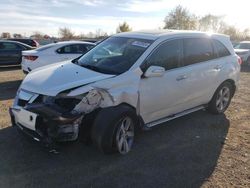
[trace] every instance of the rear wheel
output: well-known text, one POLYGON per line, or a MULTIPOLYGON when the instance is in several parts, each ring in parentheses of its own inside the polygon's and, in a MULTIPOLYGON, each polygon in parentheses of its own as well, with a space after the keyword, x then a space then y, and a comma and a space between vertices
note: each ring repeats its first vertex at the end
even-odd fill
POLYGON ((224 82, 224 83, 220 85, 220 86, 216 91, 212 99, 208 105, 208 111, 212 113, 217 114, 224 113, 228 107, 231 101, 231 99, 233 95, 233 87, 231 83, 229 82, 224 82))

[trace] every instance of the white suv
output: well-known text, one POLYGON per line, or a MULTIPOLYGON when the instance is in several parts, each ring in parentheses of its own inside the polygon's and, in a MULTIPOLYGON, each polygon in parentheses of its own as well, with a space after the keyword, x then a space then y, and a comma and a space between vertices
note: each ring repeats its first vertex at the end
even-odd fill
POLYGON ((103 41, 83 56, 72 61, 59 63, 45 68, 32 71, 24 80, 19 89, 13 106, 10 110, 13 124, 38 141, 49 143, 56 141, 67 141, 79 138, 90 140, 105 153, 117 151, 122 154, 126 154, 130 151, 133 144, 135 132, 137 128, 147 129, 159 124, 201 109, 206 109, 210 112, 216 114, 223 113, 228 107, 238 85, 240 68, 240 59, 235 53, 228 36, 217 34, 210 34, 198 32, 176 31, 156 31, 154 32, 133 32, 117 34, 103 41))

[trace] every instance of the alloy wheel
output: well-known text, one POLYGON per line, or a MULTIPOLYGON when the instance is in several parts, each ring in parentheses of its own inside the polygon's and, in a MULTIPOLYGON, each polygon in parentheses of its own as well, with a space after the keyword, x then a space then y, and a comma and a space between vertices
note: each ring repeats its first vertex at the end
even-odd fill
POLYGON ((230 101, 230 89, 227 87, 222 87, 220 91, 218 93, 216 101, 216 106, 217 110, 221 112, 225 110, 228 105, 230 101))
POLYGON ((126 116, 128 117, 123 118, 120 122, 118 126, 118 129, 116 133, 116 145, 119 152, 119 153, 123 154, 127 154, 131 149, 133 144, 134 138, 134 126, 133 121, 130 117, 126 116))

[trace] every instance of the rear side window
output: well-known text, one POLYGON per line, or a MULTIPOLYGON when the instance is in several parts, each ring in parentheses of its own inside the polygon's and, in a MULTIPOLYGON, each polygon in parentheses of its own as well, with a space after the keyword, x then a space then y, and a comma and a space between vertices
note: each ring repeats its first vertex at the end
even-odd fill
POLYGON ((167 71, 168 70, 176 68, 180 66, 180 57, 182 53, 181 42, 183 41, 176 39, 178 40, 174 40, 166 42, 167 43, 162 44, 158 47, 157 48, 148 59, 147 62, 147 67, 151 66, 152 65, 164 67, 167 71))
POLYGON ((189 65, 193 64, 210 60, 215 58, 210 40, 205 38, 189 38, 183 40, 184 50, 184 65, 189 65))
POLYGON ((16 41, 27 44, 31 46, 32 46, 33 42, 34 44, 33 40, 29 39, 11 39, 9 40, 16 41))
POLYGON ((0 50, 21 50, 22 48, 18 45, 13 43, 3 42, 4 43, 0 43, 0 50))
POLYGON ((85 53, 90 49, 86 46, 88 45, 82 44, 76 44, 72 45, 69 45, 62 47, 57 50, 57 53, 62 54, 83 54, 85 53))
POLYGON ((220 42, 216 40, 213 40, 214 45, 218 55, 218 57, 223 57, 231 55, 227 48, 220 42))
POLYGON ((88 51, 94 47, 96 45, 93 45, 87 44, 86 47, 88 51))
POLYGON ((39 51, 43 51, 55 46, 57 44, 55 43, 51 43, 53 44, 48 44, 43 46, 36 49, 34 50, 39 51))
POLYGON ((239 49, 250 49, 250 43, 245 43, 243 42, 239 44, 234 48, 239 49))

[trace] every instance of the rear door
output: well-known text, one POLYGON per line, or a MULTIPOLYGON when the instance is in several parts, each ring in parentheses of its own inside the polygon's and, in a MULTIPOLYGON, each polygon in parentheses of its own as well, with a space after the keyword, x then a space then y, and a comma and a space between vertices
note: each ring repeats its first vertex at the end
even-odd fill
POLYGON ((0 45, 0 62, 3 66, 4 64, 8 65, 15 64, 20 64, 21 62, 21 55, 22 47, 14 43, 10 42, 1 42, 0 45))
POLYGON ((186 78, 182 81, 187 85, 188 93, 183 100, 186 105, 186 107, 190 108, 204 104, 208 103, 212 94, 213 94, 214 88, 217 84, 217 78, 219 74, 220 68, 217 64, 216 60, 217 56, 216 55, 210 38, 184 38, 183 41, 183 54, 184 52, 183 66, 185 67, 185 71, 183 74, 186 78))
POLYGON ((6 61, 7 59, 7 55, 8 54, 4 53, 4 47, 3 42, 0 42, 0 65, 3 65, 8 62, 6 61))

